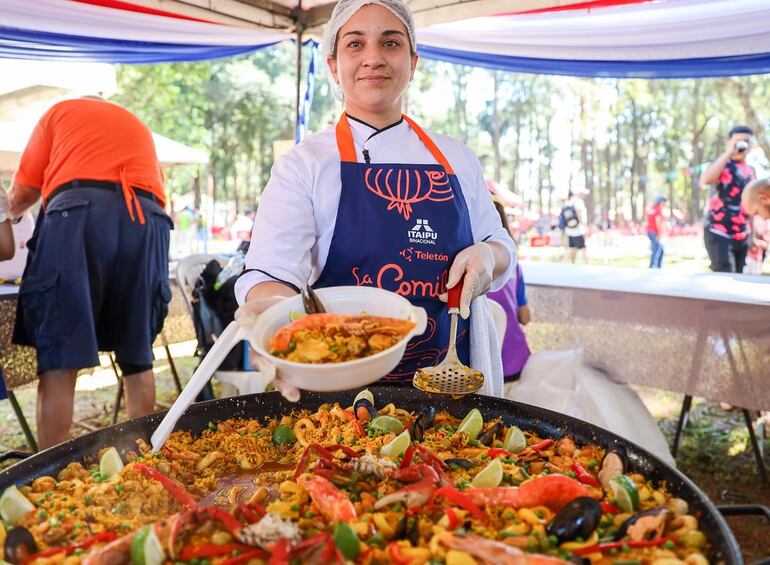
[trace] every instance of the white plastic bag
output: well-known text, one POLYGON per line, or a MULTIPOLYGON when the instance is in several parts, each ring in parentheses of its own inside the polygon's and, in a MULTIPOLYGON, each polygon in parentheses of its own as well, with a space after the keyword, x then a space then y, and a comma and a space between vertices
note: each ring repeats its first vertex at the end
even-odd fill
POLYGON ((580 419, 610 431, 640 446, 670 465, 676 466, 663 435, 648 410, 636 394, 627 385, 614 382, 602 373, 584 364, 581 349, 562 351, 545 351, 534 353, 525 365, 519 382, 506 385, 504 396, 508 399, 541 407, 580 419))

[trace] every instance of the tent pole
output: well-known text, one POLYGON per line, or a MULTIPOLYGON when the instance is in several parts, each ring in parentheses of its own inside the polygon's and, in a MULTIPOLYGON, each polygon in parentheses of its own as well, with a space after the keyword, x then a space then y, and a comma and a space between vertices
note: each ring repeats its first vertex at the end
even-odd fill
POLYGON ((299 21, 296 30, 296 41, 297 45, 296 58, 296 91, 295 114, 295 133, 297 127, 299 127, 300 118, 301 88, 302 52, 302 46, 303 26, 299 21))

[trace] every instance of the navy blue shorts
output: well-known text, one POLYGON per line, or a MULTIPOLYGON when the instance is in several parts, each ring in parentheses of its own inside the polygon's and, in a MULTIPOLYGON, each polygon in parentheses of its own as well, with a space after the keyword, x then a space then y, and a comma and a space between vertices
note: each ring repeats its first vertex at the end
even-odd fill
POLYGON ((117 184, 115 190, 100 188, 74 188, 57 194, 49 201, 28 245, 30 253, 20 289, 13 343, 35 346, 37 350, 38 372, 86 368, 98 365, 98 351, 114 351, 118 362, 136 365, 152 365, 152 343, 162 327, 171 297, 168 275, 169 232, 173 224, 160 206, 150 198, 139 196, 146 223, 131 220, 121 189, 117 184))

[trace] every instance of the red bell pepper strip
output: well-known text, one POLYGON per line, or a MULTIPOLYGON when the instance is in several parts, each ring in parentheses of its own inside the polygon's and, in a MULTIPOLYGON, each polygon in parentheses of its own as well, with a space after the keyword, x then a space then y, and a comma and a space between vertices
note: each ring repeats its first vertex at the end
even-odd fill
POLYGON ((572 471, 576 474, 577 479, 582 483, 596 488, 600 488, 600 484, 597 479, 593 476, 581 465, 577 462, 573 462, 571 466, 572 471))
MULTIPOLYGON (((248 562, 253 559, 265 559, 270 555, 265 551, 260 549, 250 548, 253 551, 251 551, 221 562, 219 565, 241 565, 248 562)), ((270 556, 270 561, 268 562, 272 565, 278 565, 279 563, 285 565, 289 563, 289 561, 273 562, 273 556, 270 556)))
POLYGON ((329 534, 324 533, 320 533, 313 536, 309 537, 294 545, 291 550, 290 555, 293 556, 298 554, 305 550, 314 547, 326 542, 329 534))
POLYGON ((490 459, 494 459, 500 456, 503 456, 508 458, 513 457, 513 454, 509 451, 505 449, 499 448, 492 448, 487 451, 487 455, 490 459))
MULTIPOLYGON (((270 558, 267 565, 287 565, 290 563, 291 547, 291 542, 286 539, 281 539, 274 543, 270 548, 270 558)), ((229 563, 226 565, 235 565, 237 564, 229 563)))
POLYGON ((458 527, 459 521, 456 513, 454 509, 449 507, 444 511, 448 519, 448 530, 453 531, 458 527))
POLYGON ((413 445, 409 445, 409 446, 405 452, 403 457, 399 469, 403 469, 410 465, 413 459, 414 455, 416 451, 415 447, 413 445))
POLYGON ((50 557, 59 553, 66 552, 68 555, 73 553, 79 549, 85 549, 97 543, 103 542, 107 543, 116 540, 118 536, 114 532, 106 531, 95 535, 77 544, 70 546, 51 548, 32 555, 27 558, 24 562, 30 562, 40 558, 50 557))
POLYGON ((600 507, 603 513, 614 514, 618 514, 622 511, 620 508, 606 501, 600 502, 600 507))
POLYGON ((345 563, 345 559, 339 549, 336 545, 333 538, 331 536, 327 539, 326 544, 321 556, 322 561, 328 563, 345 563))
POLYGON ((620 549, 624 546, 631 548, 637 548, 654 547, 662 545, 669 541, 681 546, 681 542, 672 536, 662 538, 650 540, 609 542, 581 548, 571 551, 575 554, 582 555, 599 552, 615 549, 620 549))
POLYGON ((240 522, 237 519, 224 509, 211 506, 202 507, 197 510, 197 513, 200 518, 206 517, 219 522, 235 537, 239 534, 242 527, 240 522))
POLYGON ((387 551, 391 561, 397 565, 410 565, 411 559, 400 554, 400 546, 398 542, 390 542, 387 547, 387 551))
POLYGON ((428 506, 432 505, 434 501, 437 497, 442 496, 451 502, 463 508, 480 521, 486 521, 486 516, 479 506, 478 506, 468 497, 453 487, 441 487, 434 492, 429 501, 428 506))
POLYGON ((184 506, 188 510, 194 510, 197 504, 195 500, 184 488, 156 469, 140 463, 134 463, 134 468, 146 476, 161 483, 164 488, 170 495, 184 506))
POLYGON ((548 447, 556 441, 553 439, 546 439, 530 446, 528 447, 532 450, 536 451, 540 451, 548 447))
POLYGON ((357 560, 355 561, 358 563, 363 563, 370 554, 375 550, 371 547, 370 547, 365 550, 361 552, 357 560))
POLYGON ((237 550, 241 554, 253 552, 256 548, 243 544, 224 544, 220 545, 212 544, 201 544, 203 545, 187 546, 183 547, 178 556, 180 560, 187 561, 196 558, 207 558, 227 555, 237 550))
POLYGON ((423 445, 419 444, 416 447, 417 453, 428 463, 432 464, 434 468, 438 467, 438 469, 444 469, 448 468, 444 461, 437 456, 428 448, 423 445))
POLYGON ((238 506, 238 509, 247 523, 252 524, 259 522, 266 513, 265 509, 257 503, 243 503, 238 506))
POLYGON ((350 422, 354 423, 358 432, 360 437, 366 437, 366 432, 361 424, 358 420, 353 413, 347 410, 342 410, 343 412, 350 422))
POLYGON ((347 446, 338 444, 331 445, 325 448, 317 444, 312 444, 307 446, 299 460, 294 476, 295 480, 304 472, 308 464, 311 451, 315 451, 317 455, 335 469, 338 469, 334 462, 334 451, 342 450, 348 457, 357 457, 364 453, 355 450, 347 446))

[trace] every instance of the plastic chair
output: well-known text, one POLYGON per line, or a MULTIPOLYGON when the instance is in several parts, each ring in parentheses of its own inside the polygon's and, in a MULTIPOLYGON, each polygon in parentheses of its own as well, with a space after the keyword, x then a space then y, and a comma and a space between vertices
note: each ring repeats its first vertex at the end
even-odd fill
MULTIPOLYGON (((204 268, 212 259, 216 259, 223 268, 227 264, 227 258, 219 255, 195 254, 178 261, 176 272, 177 281, 189 314, 193 318, 193 298, 192 293, 196 283, 204 268)), ((213 377, 223 384, 222 393, 224 397, 264 392, 268 383, 262 377, 261 373, 253 371, 217 371, 213 377)))

